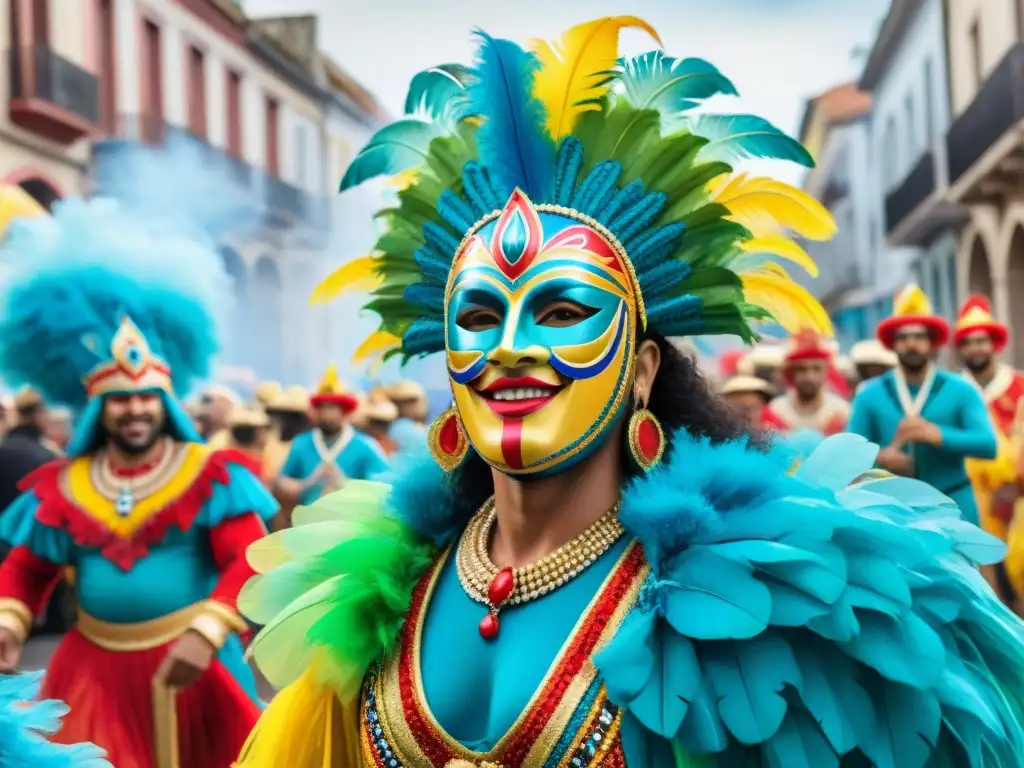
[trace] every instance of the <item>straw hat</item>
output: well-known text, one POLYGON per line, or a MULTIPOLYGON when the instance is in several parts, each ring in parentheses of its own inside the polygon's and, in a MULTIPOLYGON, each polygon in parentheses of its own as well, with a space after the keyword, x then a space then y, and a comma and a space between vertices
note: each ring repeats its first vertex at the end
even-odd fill
POLYGON ((767 399, 775 395, 774 388, 767 382, 755 376, 743 375, 736 375, 726 380, 720 390, 720 394, 727 395, 753 393, 764 395, 767 399))
POLYGON ((890 367, 896 367, 898 359, 895 353, 887 348, 877 339, 869 339, 858 342, 851 347, 850 358, 855 366, 864 365, 876 365, 890 367))
POLYGON ((426 393, 423 387, 417 382, 410 380, 403 380, 380 389, 381 393, 392 400, 397 401, 423 400, 426 399, 426 393))
POLYGON ((14 405, 16 409, 20 410, 42 405, 44 402, 42 395, 33 388, 27 386, 20 389, 14 397, 14 405))
POLYGON ((263 381, 256 386, 254 393, 256 401, 265 408, 276 398, 280 396, 283 391, 283 387, 280 382, 274 381, 263 381))
POLYGON ((257 428, 269 426, 270 422, 266 413, 262 408, 251 406, 242 406, 233 409, 229 422, 230 427, 253 427, 257 428))
POLYGON ((267 404, 267 410, 272 411, 298 413, 308 413, 310 406, 310 397, 308 391, 303 387, 299 385, 291 385, 282 391, 267 404))

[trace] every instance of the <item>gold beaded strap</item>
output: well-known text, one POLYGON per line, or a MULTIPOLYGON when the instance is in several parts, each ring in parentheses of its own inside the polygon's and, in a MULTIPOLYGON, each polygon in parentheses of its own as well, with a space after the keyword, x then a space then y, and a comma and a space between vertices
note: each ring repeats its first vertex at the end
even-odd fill
POLYGON ((498 633, 498 610, 507 605, 518 605, 548 594, 579 575, 612 547, 625 532, 617 517, 618 503, 611 508, 579 535, 539 561, 520 568, 499 568, 490 560, 489 545, 496 518, 493 498, 490 498, 472 519, 461 536, 456 553, 456 569, 461 585, 468 596, 489 607, 488 613, 480 623, 480 633, 489 639, 498 633))

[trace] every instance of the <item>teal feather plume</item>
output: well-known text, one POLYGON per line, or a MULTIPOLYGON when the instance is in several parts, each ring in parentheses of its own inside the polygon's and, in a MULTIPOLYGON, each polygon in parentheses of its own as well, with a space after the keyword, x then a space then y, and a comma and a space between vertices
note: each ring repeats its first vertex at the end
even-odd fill
POLYGON ((470 69, 460 64, 442 64, 420 72, 411 80, 404 107, 405 114, 421 119, 435 122, 452 127, 467 116, 468 98, 467 85, 470 79, 470 69))
POLYGON ((792 161, 809 168, 814 166, 814 161, 802 144, 777 128, 765 119, 750 115, 729 115, 706 114, 687 119, 686 126, 691 132, 708 140, 707 144, 700 152, 701 160, 718 160, 730 163, 750 159, 776 159, 792 161))
POLYGON ((541 102, 533 97, 533 78, 540 64, 537 58, 512 41, 493 38, 481 31, 476 32, 481 41, 469 91, 471 113, 486 116, 477 133, 477 144, 480 161, 486 167, 497 194, 506 199, 516 187, 521 189, 533 200, 545 200, 552 192, 554 165, 554 145, 544 128, 545 111, 541 102))
POLYGON ((679 59, 665 55, 662 50, 655 50, 626 60, 622 64, 619 80, 623 95, 636 109, 656 109, 665 121, 670 121, 687 111, 699 105, 700 101, 719 94, 738 95, 731 81, 709 62, 698 58, 679 59))
POLYGON ((413 119, 405 119, 389 125, 376 132, 368 144, 359 152, 347 169, 340 186, 341 192, 354 187, 370 179, 384 175, 393 175, 421 165, 426 160, 431 142, 444 134, 442 127, 436 123, 413 119))

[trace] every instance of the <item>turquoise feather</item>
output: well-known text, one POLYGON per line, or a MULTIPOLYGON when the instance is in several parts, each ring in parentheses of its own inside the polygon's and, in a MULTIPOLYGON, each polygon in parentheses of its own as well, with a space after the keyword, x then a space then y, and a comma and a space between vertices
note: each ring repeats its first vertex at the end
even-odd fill
POLYGON ((461 64, 443 64, 420 72, 411 80, 404 107, 405 114, 421 119, 433 121, 453 128, 461 120, 465 117, 468 104, 467 84, 470 80, 469 69, 461 64))
POLYGON ((975 566, 1001 557, 1002 545, 961 520, 948 499, 905 479, 850 482, 869 471, 876 449, 855 437, 826 438, 793 475, 786 474, 792 453, 783 445, 766 453, 749 449, 743 442, 714 446, 677 432, 667 462, 627 489, 619 515, 625 528, 642 542, 653 569, 643 595, 621 631, 596 659, 612 700, 686 754, 733 755, 737 743, 759 748, 761 764, 813 768, 844 764, 848 755, 893 768, 1012 768, 1024 757, 1024 626, 993 597, 975 566), (699 667, 684 662, 686 688, 693 691, 677 730, 679 702, 669 698, 661 710, 675 717, 653 720, 651 696, 666 695, 665 672, 676 662, 663 656, 660 669, 632 662, 642 648, 673 649, 664 636, 682 634, 684 660, 695 649, 699 667))
POLYGON ((481 42, 476 66, 473 71, 474 80, 470 86, 470 113, 487 116, 477 132, 477 143, 480 162, 486 167, 495 190, 501 198, 506 198, 518 187, 533 200, 545 200, 553 194, 555 147, 544 129, 545 111, 543 105, 533 97, 533 79, 539 63, 535 56, 511 41, 493 38, 481 31, 477 31, 481 42))
POLYGON ((431 141, 445 134, 442 127, 435 123, 412 119, 405 119, 389 125, 376 132, 367 146, 360 151, 349 166, 341 182, 340 190, 344 191, 368 180, 383 175, 393 175, 423 164, 429 151, 431 141))
POLYGON ((665 121, 670 122, 684 112, 697 106, 701 100, 720 94, 737 95, 735 87, 719 70, 707 61, 697 58, 682 59, 666 56, 662 50, 654 50, 623 62, 620 77, 621 88, 625 97, 635 108, 657 110, 665 121))
POLYGON ((750 115, 722 115, 706 114, 687 120, 686 127, 694 134, 709 141, 698 153, 698 158, 703 161, 722 161, 732 164, 738 161, 750 159, 773 159, 788 160, 810 168, 814 166, 813 158, 800 143, 762 118, 750 115))

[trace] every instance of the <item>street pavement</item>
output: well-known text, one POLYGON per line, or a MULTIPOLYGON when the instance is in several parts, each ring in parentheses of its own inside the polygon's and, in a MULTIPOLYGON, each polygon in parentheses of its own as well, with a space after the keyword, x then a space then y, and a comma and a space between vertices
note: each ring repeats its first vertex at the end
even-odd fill
MULTIPOLYGON (((25 646, 20 667, 27 671, 44 669, 48 663, 60 640, 60 636, 50 635, 41 635, 32 637, 25 646)), ((261 698, 266 701, 273 697, 274 690, 257 671, 256 674, 258 691, 261 698)))

